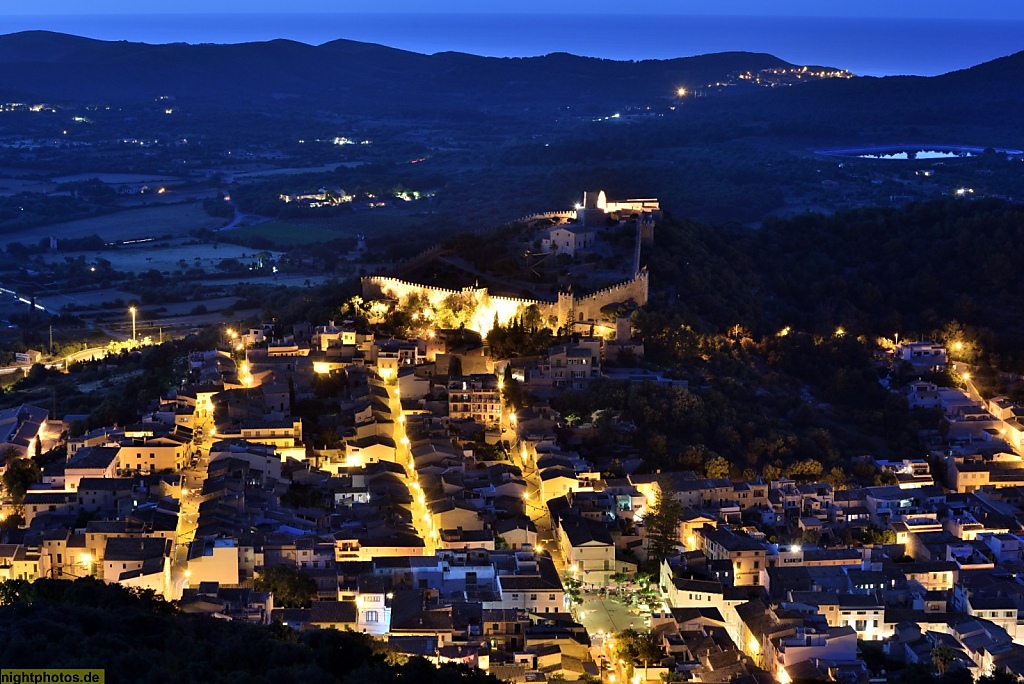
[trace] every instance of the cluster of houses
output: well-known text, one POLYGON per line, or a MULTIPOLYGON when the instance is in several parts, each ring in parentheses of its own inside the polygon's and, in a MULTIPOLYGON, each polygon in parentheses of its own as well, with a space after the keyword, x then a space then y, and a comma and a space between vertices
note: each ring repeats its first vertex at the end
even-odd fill
MULTIPOLYGON (((515 411, 502 404, 502 384, 509 375, 536 396, 579 387, 601 376, 610 341, 582 335, 535 358, 494 362, 477 334, 444 329, 418 340, 379 339, 349 325, 299 326, 283 341, 270 340, 270 325, 232 336, 241 349, 192 354, 189 383, 149 407, 139 424, 103 427, 67 438, 67 462, 48 466, 19 506, 25 524, 0 539, 0 579, 93 577, 159 592, 188 612, 309 629, 351 629, 381 637, 393 651, 482 667, 510 682, 625 676, 614 656, 617 636, 587 629, 579 594, 596 597, 649 563, 644 517, 666 492, 681 504, 675 551, 661 561, 654 582, 658 594, 637 615, 662 651, 628 673, 635 684, 669 675, 696 682, 828 680, 862 682, 870 676, 857 642, 878 642, 892 662, 928 662, 939 645, 973 675, 1000 669, 1024 675, 1024 493, 1012 442, 1003 450, 971 451, 1008 434, 984 423, 959 452, 950 448, 928 460, 873 461, 889 484, 840 490, 825 482, 737 482, 684 472, 640 474, 641 460, 622 455, 620 478, 607 477, 608 463, 593 463, 572 450, 573 441, 594 436, 592 424, 571 425, 543 402, 515 411), (253 590, 253 578, 273 566, 287 566, 313 579, 317 592, 309 608, 275 606, 273 593, 253 590), (338 409, 305 435, 296 403, 324 396, 337 400, 338 409), (945 464, 948 489, 933 481, 933 464, 945 464)), ((23 407, 0 415, 10 442, 29 455, 31 431, 57 434, 81 423, 81 415, 47 422, 45 411, 23 407)), ((1017 409, 1000 398, 983 407, 1005 426, 1016 420, 1017 409)), ((911 385, 921 400, 934 390, 911 385)), ((626 324, 617 343, 631 344, 626 324)))
MULTIPOLYGON (((950 490, 960 493, 969 493, 988 486, 1000 488, 1024 486, 1024 407, 1017 405, 1004 395, 985 400, 975 391, 968 372, 963 378, 967 389, 943 387, 922 378, 908 384, 906 394, 909 407, 941 410, 947 429, 941 448, 932 453, 933 458, 942 461, 944 483, 950 490)), ((922 373, 946 370, 947 352, 943 346, 930 342, 915 342, 902 344, 896 350, 896 358, 922 373)))

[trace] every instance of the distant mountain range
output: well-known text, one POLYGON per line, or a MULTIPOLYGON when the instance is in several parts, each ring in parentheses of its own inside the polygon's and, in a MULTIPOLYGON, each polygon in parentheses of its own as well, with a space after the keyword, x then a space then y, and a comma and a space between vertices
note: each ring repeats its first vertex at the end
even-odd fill
POLYGON ((227 45, 151 44, 103 41, 43 31, 33 31, 0 36, 0 93, 25 99, 118 101, 169 95, 179 98, 264 98, 315 97, 323 101, 359 103, 409 103, 414 97, 423 106, 449 108, 455 103, 493 106, 628 101, 660 96, 670 99, 678 87, 695 88, 731 80, 740 90, 756 88, 755 80, 737 80, 736 74, 791 70, 797 67, 768 54, 733 52, 661 61, 626 62, 580 57, 559 53, 533 58, 488 58, 459 53, 424 55, 372 44, 340 39, 317 47, 287 40, 227 45))
POLYGON ((768 54, 731 52, 668 60, 617 61, 580 57, 562 53, 530 58, 491 58, 458 53, 421 54, 343 39, 316 46, 285 40, 227 45, 153 44, 103 41, 43 31, 31 31, 0 36, 0 97, 7 101, 97 103, 130 102, 162 96, 260 107, 317 106, 344 107, 352 111, 435 115, 444 112, 572 108, 577 111, 672 100, 678 87, 709 93, 763 95, 765 103, 784 118, 787 111, 840 117, 851 108, 895 114, 911 122, 916 114, 953 120, 990 113, 1007 121, 1024 120, 1024 52, 938 77, 818 78, 816 72, 838 73, 834 67, 809 67, 806 74, 795 76, 802 68, 768 54))

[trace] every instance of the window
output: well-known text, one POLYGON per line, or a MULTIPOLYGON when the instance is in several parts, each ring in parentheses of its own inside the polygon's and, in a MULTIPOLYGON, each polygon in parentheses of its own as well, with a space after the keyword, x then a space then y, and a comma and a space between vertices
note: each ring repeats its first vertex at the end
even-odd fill
POLYGON ((530 596, 530 600, 532 601, 536 601, 538 595, 536 594, 531 594, 530 596))
POLYGON ((759 561, 755 560, 753 566, 755 570, 758 569, 759 569, 759 561))
POLYGON ((378 611, 366 611, 365 616, 365 621, 369 623, 375 623, 379 621, 378 611))
POLYGON ((549 601, 553 601, 557 599, 556 598, 555 594, 549 594, 549 601))

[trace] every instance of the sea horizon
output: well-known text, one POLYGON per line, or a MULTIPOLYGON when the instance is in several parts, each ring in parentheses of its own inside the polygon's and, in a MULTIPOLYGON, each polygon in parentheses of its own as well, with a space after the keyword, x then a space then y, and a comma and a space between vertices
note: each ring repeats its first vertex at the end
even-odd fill
POLYGON ((527 57, 562 52, 603 59, 628 60, 668 59, 728 51, 765 52, 797 65, 821 65, 845 69, 862 76, 918 75, 931 76, 970 67, 1024 50, 1024 21, 809 17, 781 17, 589 14, 222 14, 30 15, 5 17, 0 32, 13 33, 29 30, 46 30, 98 39, 153 43, 238 43, 288 39, 314 46, 342 38, 426 54, 453 51, 491 57, 527 57))

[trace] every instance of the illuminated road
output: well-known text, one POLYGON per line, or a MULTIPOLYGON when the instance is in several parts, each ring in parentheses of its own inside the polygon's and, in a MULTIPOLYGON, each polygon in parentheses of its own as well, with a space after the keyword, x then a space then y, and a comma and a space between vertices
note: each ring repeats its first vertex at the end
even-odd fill
POLYGON ((424 494, 419 485, 410 449, 410 443, 405 428, 406 422, 402 410, 397 387, 385 385, 388 393, 389 403, 394 421, 394 437, 396 445, 396 462, 404 466, 406 483, 413 500, 411 509, 413 525, 418 535, 425 542, 424 555, 429 556, 434 554, 439 540, 430 515, 426 507, 424 494))

